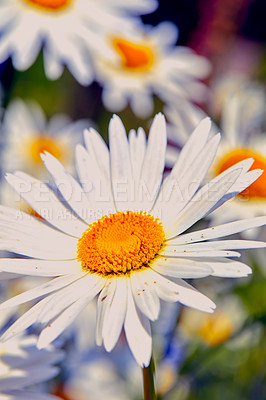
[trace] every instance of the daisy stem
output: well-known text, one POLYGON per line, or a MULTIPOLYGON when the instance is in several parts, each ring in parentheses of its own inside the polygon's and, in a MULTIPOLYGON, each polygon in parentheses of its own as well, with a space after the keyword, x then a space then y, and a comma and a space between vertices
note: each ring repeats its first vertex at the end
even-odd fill
POLYGON ((153 359, 152 357, 150 363, 148 367, 144 367, 142 368, 143 378, 144 399, 145 400, 155 400, 157 399, 155 391, 154 380, 154 374, 155 368, 153 359))

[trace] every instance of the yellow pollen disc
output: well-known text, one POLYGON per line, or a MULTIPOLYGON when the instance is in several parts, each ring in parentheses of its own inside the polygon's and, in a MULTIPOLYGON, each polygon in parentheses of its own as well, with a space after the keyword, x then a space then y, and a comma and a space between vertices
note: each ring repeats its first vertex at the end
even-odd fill
POLYGON ((84 270, 104 275, 113 274, 124 274, 130 271, 148 267, 150 262, 154 259, 162 246, 165 237, 163 229, 158 220, 148 214, 128 211, 126 213, 120 212, 103 217, 89 226, 78 241, 77 250, 77 258, 81 263, 84 270))
POLYGON ((131 42, 121 38, 113 38, 112 42, 114 47, 118 53, 121 58, 121 64, 123 69, 129 70, 135 72, 143 72, 149 70, 153 66, 155 61, 155 57, 154 50, 152 49, 150 44, 136 43, 131 42))
POLYGON ((30 155, 31 159, 34 163, 41 164, 42 162, 40 155, 42 153, 46 151, 48 152, 58 159, 61 159, 62 155, 62 152, 59 147, 55 140, 49 137, 50 136, 40 135, 37 139, 33 139, 30 144, 29 147, 30 155))
POLYGON ((61 11, 61 10, 66 8, 71 4, 73 0, 23 0, 23 1, 32 6, 43 10, 50 11, 61 11))
POLYGON ((259 169, 265 170, 260 177, 246 189, 239 194, 238 196, 244 197, 246 199, 266 199, 266 158, 248 149, 241 148, 233 151, 225 155, 219 163, 216 169, 216 173, 217 175, 224 171, 235 164, 245 159, 253 157, 254 161, 250 170, 259 169))

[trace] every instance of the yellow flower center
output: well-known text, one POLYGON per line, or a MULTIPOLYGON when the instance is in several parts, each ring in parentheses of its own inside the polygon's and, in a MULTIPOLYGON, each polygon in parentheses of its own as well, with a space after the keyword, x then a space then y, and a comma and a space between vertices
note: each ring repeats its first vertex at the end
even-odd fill
POLYGON ((81 262, 83 270, 93 272, 104 275, 115 274, 124 274, 130 271, 148 267, 150 262, 155 258, 163 243, 165 236, 161 225, 158 220, 146 213, 129 211, 125 212, 119 212, 103 217, 89 226, 78 241, 77 250, 77 258, 81 262))
POLYGON ((61 10, 66 8, 71 4, 73 0, 22 0, 31 6, 35 7, 42 10, 51 11, 61 11, 61 10))
MULTIPOLYGON (((216 169, 216 173, 217 175, 237 163, 245 159, 253 157, 254 161, 251 170, 257 169, 261 169, 266 171, 266 159, 262 156, 248 149, 240 148, 241 149, 236 149, 229 153, 225 155, 219 163, 216 169)), ((266 199, 266 172, 263 172, 261 176, 253 183, 246 189, 238 195, 247 199, 266 199)))
POLYGON ((122 38, 113 38, 112 42, 115 49, 118 53, 121 58, 121 65, 123 69, 135 72, 143 72, 148 70, 154 65, 155 59, 155 52, 151 47, 151 43, 134 43, 126 40, 122 38))
POLYGON ((62 155, 62 152, 55 140, 45 135, 40 135, 37 139, 33 139, 29 147, 30 155, 31 159, 34 163, 41 164, 42 162, 40 155, 40 153, 42 153, 46 151, 48 152, 58 159, 61 159, 62 155))
POLYGON ((230 318, 226 315, 222 313, 216 313, 218 314, 209 315, 205 316, 204 320, 201 327, 199 331, 200 336, 204 339, 205 342, 211 346, 216 346, 223 343, 230 338, 233 333, 234 329, 233 324, 230 318))

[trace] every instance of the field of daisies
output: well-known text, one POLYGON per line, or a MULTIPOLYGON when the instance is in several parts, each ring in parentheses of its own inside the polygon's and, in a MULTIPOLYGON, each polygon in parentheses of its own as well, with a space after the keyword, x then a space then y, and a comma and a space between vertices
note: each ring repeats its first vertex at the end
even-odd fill
POLYGON ((189 0, 0 0, 0 400, 262 400, 266 398, 266 165, 265 103, 266 55, 265 5, 263 0, 189 0))

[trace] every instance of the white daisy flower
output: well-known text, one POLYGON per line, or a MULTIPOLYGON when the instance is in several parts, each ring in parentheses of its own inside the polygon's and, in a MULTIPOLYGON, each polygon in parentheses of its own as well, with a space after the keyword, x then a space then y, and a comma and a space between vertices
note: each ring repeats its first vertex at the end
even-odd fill
POLYGON ((2 161, 6 172, 16 169, 22 169, 26 172, 30 173, 34 173, 39 176, 43 177, 43 165, 40 154, 45 151, 49 152, 65 165, 72 171, 74 170, 74 165, 73 148, 80 142, 82 133, 86 126, 88 126, 89 120, 83 119, 72 122, 68 116, 64 114, 56 114, 48 121, 39 104, 33 101, 24 101, 21 99, 15 99, 10 103, 5 112, 4 116, 2 129, 5 136, 4 141, 4 150, 2 154, 2 161))
MULTIPOLYGON (((112 1, 102 0, 97 1, 91 0, 1 0, 0 7, 0 62, 4 61, 11 56, 14 67, 19 70, 24 70, 32 66, 43 44, 44 65, 45 73, 49 79, 58 79, 61 75, 65 64, 80 84, 86 85, 91 83, 94 76, 90 53, 91 48, 97 45, 98 37, 101 32, 118 24, 126 27, 133 24, 128 16, 128 12, 136 11, 136 6, 140 3, 138 0, 129 2, 128 6, 117 0, 112 1)), ((158 3, 154 1, 145 0, 139 13, 154 9, 158 3)))
POLYGON ((204 58, 197 55, 189 48, 175 45, 178 34, 176 26, 169 22, 162 22, 157 27, 143 26, 142 30, 129 30, 117 29, 109 32, 105 37, 105 44, 99 48, 95 56, 96 78, 103 87, 103 102, 106 108, 112 111, 122 110, 129 102, 135 114, 141 117, 147 117, 153 112, 153 95, 156 95, 165 102, 169 102, 173 98, 177 101, 184 98, 199 99, 205 94, 205 87, 198 80, 206 77, 210 69, 209 62, 204 58))
MULTIPOLYGON (((48 173, 44 174, 43 164, 40 156, 40 152, 47 151, 65 164, 68 169, 72 172, 74 171, 74 164, 73 149, 80 141, 83 130, 88 125, 89 121, 85 119, 72 122, 68 116, 63 114, 56 114, 48 121, 40 106, 34 101, 24 101, 20 99, 15 99, 9 104, 4 115, 2 130, 3 130, 4 140, 2 151, 2 167, 6 173, 17 169, 22 169, 28 173, 33 173, 40 178, 48 180, 48 173)), ((29 212, 31 208, 18 196, 14 197, 14 192, 6 182, 2 182, 1 187, 1 200, 3 204, 11 205, 22 210, 29 212)))
POLYGON ((86 149, 79 145, 76 150, 76 162, 81 185, 66 171, 57 159, 48 153, 42 154, 42 159, 65 201, 61 201, 50 188, 38 180, 22 172, 7 175, 8 182, 18 193, 26 183, 28 190, 20 194, 39 215, 46 219, 47 223, 17 210, 0 206, 0 248, 31 258, 9 258, 0 260, 0 270, 27 275, 55 277, 51 281, 10 299, 1 304, 1 309, 17 305, 42 296, 41 300, 15 322, 2 336, 2 340, 6 340, 38 321, 43 327, 37 346, 43 348, 55 339, 76 317, 87 304, 98 295, 98 303, 96 329, 96 342, 110 352, 116 344, 123 327, 130 348, 138 364, 147 366, 150 362, 152 343, 149 320, 157 320, 160 309, 160 299, 172 302, 178 301, 183 304, 210 313, 215 307, 214 303, 187 283, 181 278, 198 278, 210 275, 228 277, 247 276, 251 271, 247 265, 235 260, 241 254, 234 249, 265 247, 263 242, 239 240, 215 240, 228 235, 266 224, 266 216, 231 223, 188 233, 183 233, 228 197, 243 188, 243 182, 248 186, 261 175, 260 169, 247 172, 253 161, 249 159, 242 161, 200 188, 202 182, 214 157, 219 141, 219 134, 209 140, 210 119, 203 120, 184 147, 170 175, 162 182, 166 143, 166 130, 164 117, 159 113, 153 121, 147 143, 143 129, 131 131, 128 140, 121 120, 115 115, 111 120, 109 130, 110 151, 97 131, 92 129, 85 132, 86 149), (88 182, 92 186, 88 197, 86 193, 88 182))
POLYGON ((37 339, 35 336, 22 337, 20 336, 0 344, 0 398, 4 400, 17 400, 21 399, 36 400, 54 400, 59 399, 54 396, 34 390, 27 389, 27 387, 44 382, 52 378, 58 374, 59 370, 54 364, 60 362, 63 357, 63 352, 50 345, 45 349, 40 350, 36 347, 37 339))
MULTIPOLYGON (((210 170, 210 177, 212 178, 243 159, 252 157, 254 161, 251 169, 258 168, 266 171, 266 141, 265 134, 262 134, 263 124, 265 116, 265 94, 260 86, 247 82, 244 84, 230 87, 223 95, 223 101, 221 101, 221 126, 223 133, 222 141, 213 164, 210 170)), ((213 223, 220 223, 243 217, 252 217, 266 213, 266 172, 264 172, 259 179, 233 199, 218 210, 212 214, 213 223)), ((259 230, 254 230, 252 234, 256 234, 259 230)))
MULTIPOLYGON (((266 170, 266 142, 265 135, 261 133, 265 116, 265 93, 260 85, 238 79, 227 78, 214 86, 212 106, 220 117, 220 122, 223 134, 222 139, 215 158, 209 171, 208 179, 211 179, 236 163, 247 158, 253 158, 254 162, 251 169, 258 168, 266 170)), ((266 213, 266 173, 263 173, 259 179, 238 195, 211 214, 213 224, 217 224, 230 221, 236 218, 251 218, 266 213)), ((177 108, 173 106, 165 109, 168 121, 168 135, 170 139, 166 157, 167 165, 171 167, 178 158, 180 146, 188 139, 190 131, 196 127, 200 119, 204 116, 204 112, 195 106, 184 103, 177 108)), ((256 235, 259 230, 249 230, 248 235, 256 235)), ((213 136, 218 128, 214 126, 212 130, 213 136)))
POLYGON ((214 314, 204 314, 192 309, 186 308, 182 314, 179 323, 181 337, 184 337, 184 340, 198 339, 209 346, 216 346, 226 342, 235 334, 239 331, 247 317, 247 314, 244 309, 243 305, 235 295, 228 295, 220 300, 217 298, 217 308, 214 314))

